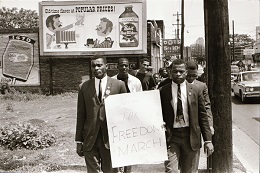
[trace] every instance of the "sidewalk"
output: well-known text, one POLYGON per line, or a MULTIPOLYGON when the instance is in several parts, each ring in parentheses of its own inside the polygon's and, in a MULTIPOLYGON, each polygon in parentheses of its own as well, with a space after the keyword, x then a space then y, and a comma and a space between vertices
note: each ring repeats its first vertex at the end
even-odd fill
MULTIPOLYGON (((259 173, 259 145, 253 141, 250 137, 233 124, 233 130, 232 128, 233 134, 233 173, 259 173)), ((145 172, 164 172, 164 166, 162 162, 161 164, 149 165, 138 165, 132 166, 132 172, 136 172, 136 171, 144 173, 145 172)), ((66 170, 56 171, 52 173, 81 173, 86 172, 86 168, 84 163, 80 165, 72 165, 70 166, 75 168, 72 170, 66 170)), ((205 155, 202 149, 201 150, 201 155, 199 166, 199 173, 206 173, 207 165, 206 153, 205 155)), ((46 172, 41 172, 44 173, 46 172)))

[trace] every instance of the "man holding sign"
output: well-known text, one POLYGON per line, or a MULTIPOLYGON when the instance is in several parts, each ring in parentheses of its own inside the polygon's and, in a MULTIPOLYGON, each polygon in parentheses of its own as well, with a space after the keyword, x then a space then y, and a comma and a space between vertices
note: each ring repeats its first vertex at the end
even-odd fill
MULTIPOLYGON (((126 58, 120 58, 118 61, 118 74, 112 77, 113 78, 120 80, 124 82, 128 93, 138 92, 142 91, 142 85, 139 79, 135 77, 130 74, 129 73, 129 60, 126 58)), ((127 173, 131 172, 131 166, 126 166, 124 167, 120 167, 119 170, 120 172, 124 172, 127 173)))
POLYGON ((78 94, 77 114, 77 118, 76 133, 75 140, 77 144, 76 151, 79 156, 85 156, 85 160, 87 167, 87 172, 92 173, 96 173, 100 172, 100 168, 104 173, 117 172, 117 169, 112 169, 109 141, 108 140, 108 133, 106 115, 104 101, 109 96, 115 94, 126 93, 126 90, 124 82, 108 77, 106 73, 107 65, 106 58, 102 56, 95 56, 91 61, 91 68, 93 73, 95 77, 81 84, 78 94))
POLYGON ((174 172, 179 173, 179 169, 181 173, 192 173, 192 164, 197 152, 201 146, 201 133, 205 142, 204 146, 207 151, 208 155, 210 155, 214 152, 214 148, 212 142, 212 137, 209 124, 208 117, 205 106, 204 102, 203 95, 196 87, 189 83, 185 81, 186 76, 187 74, 186 65, 184 61, 180 59, 177 59, 172 62, 171 66, 171 70, 172 82, 167 84, 160 89, 161 102, 163 118, 164 122, 165 122, 166 132, 167 147, 168 159, 165 163, 165 172, 173 173, 174 172))

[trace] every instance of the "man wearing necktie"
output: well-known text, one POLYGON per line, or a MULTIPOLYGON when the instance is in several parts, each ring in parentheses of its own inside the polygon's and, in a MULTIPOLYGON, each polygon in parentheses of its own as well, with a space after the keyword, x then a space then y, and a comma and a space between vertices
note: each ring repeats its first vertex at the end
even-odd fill
POLYGON ((192 164, 197 152, 201 146, 201 133, 204 141, 204 146, 210 156, 213 153, 214 149, 212 142, 212 137, 209 124, 208 117, 204 103, 203 94, 199 92, 198 88, 189 83, 185 80, 187 73, 186 69, 186 65, 184 61, 180 59, 177 59, 172 62, 171 66, 171 70, 172 82, 167 84, 160 88, 161 103, 162 109, 163 118, 165 123, 166 133, 167 147, 168 159, 165 163, 165 172, 178 173, 193 173, 192 164))
POLYGON ((106 74, 107 66, 106 58, 102 56, 95 56, 91 61, 91 68, 93 73, 95 77, 81 84, 78 92, 77 117, 76 131, 75 140, 77 144, 76 151, 79 156, 84 156, 87 168, 87 172, 92 173, 97 173, 101 171, 105 173, 117 172, 117 169, 113 169, 112 166, 110 153, 109 146, 107 125, 106 118, 104 100, 110 95, 123 93, 127 93, 124 82, 111 78, 106 74))

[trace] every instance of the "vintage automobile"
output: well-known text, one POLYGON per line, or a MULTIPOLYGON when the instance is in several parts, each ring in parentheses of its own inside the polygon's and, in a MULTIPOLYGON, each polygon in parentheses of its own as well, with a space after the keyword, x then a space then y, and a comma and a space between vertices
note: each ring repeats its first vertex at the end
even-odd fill
POLYGON ((232 81, 231 85, 231 89, 234 93, 234 95, 240 97, 242 102, 245 103, 250 98, 260 98, 260 71, 246 71, 238 73, 238 74, 236 79, 232 81))

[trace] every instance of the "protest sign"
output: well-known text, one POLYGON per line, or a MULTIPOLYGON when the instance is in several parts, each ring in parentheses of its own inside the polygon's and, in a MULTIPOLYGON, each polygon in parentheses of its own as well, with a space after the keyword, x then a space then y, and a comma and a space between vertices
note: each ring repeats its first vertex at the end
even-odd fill
POLYGON ((139 164, 150 164, 162 162, 167 160, 167 154, 165 132, 162 127, 163 123, 162 113, 161 108, 160 95, 158 90, 151 91, 147 91, 114 95, 109 96, 105 100, 106 114, 108 129, 112 162, 112 166, 116 167, 139 164))

